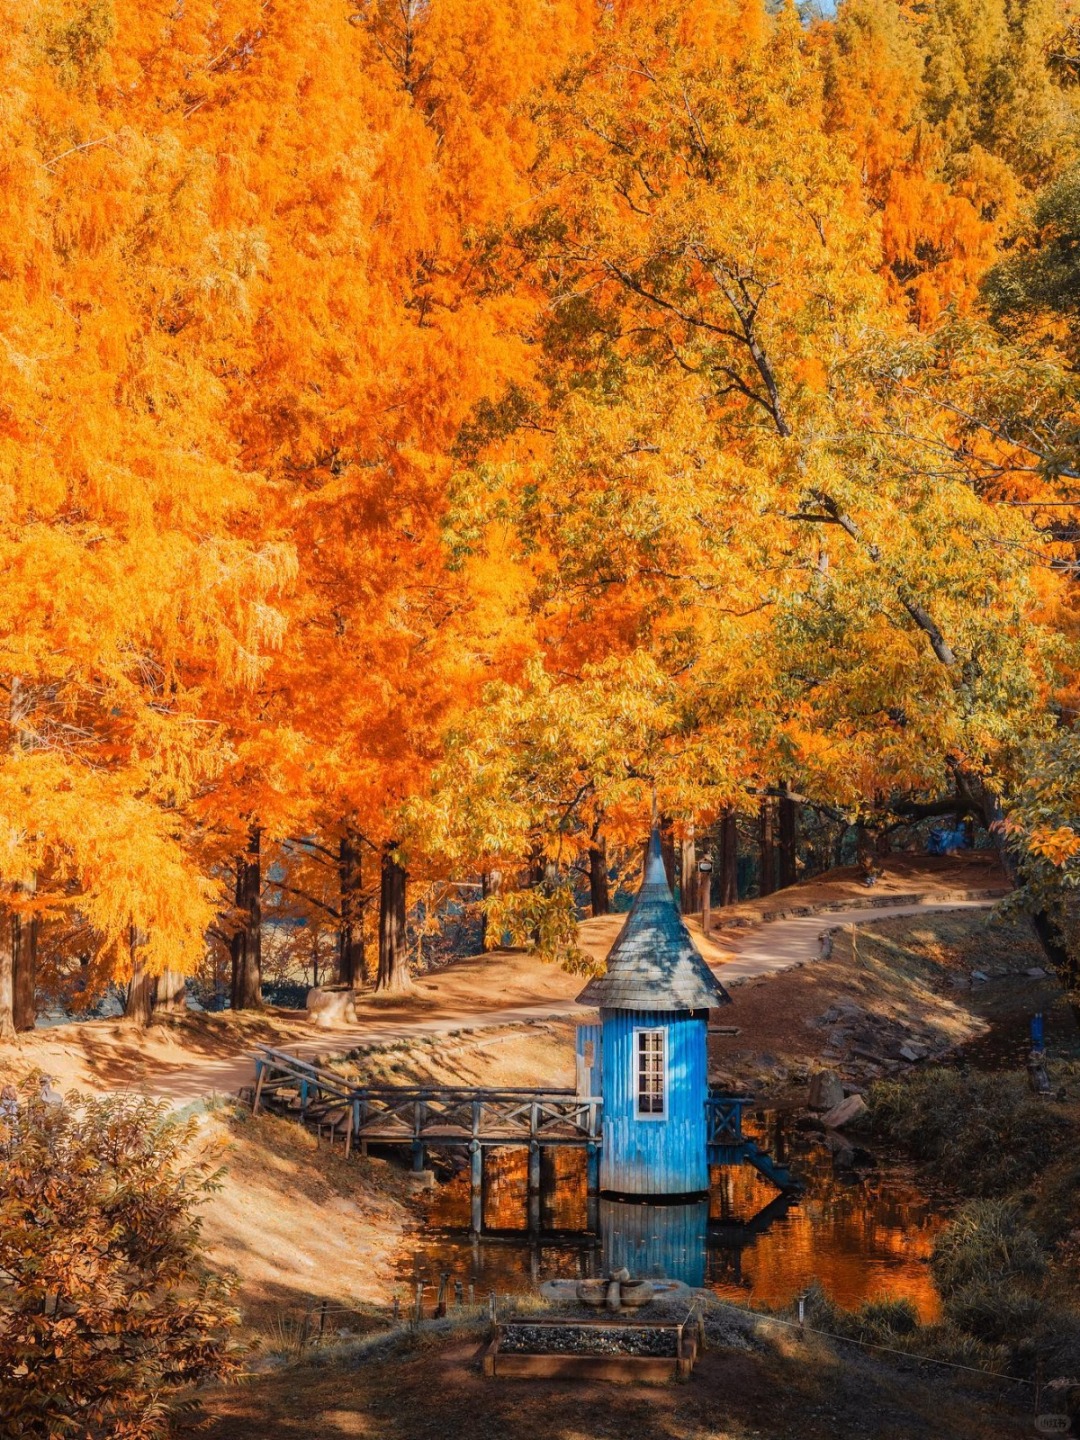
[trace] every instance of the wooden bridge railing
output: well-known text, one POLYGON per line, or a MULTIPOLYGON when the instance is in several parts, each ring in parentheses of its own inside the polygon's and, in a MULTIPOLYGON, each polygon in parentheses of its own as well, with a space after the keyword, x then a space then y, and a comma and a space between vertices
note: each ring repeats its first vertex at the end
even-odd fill
POLYGON ((333 1130, 344 1131, 347 1154, 354 1143, 407 1144, 417 1147, 454 1143, 576 1145, 600 1143, 600 1101, 578 1096, 570 1089, 509 1087, 485 1088, 446 1086, 380 1086, 353 1084, 334 1071, 270 1047, 260 1047, 255 1057, 256 1077, 252 1111, 265 1107, 284 1109, 303 1121, 327 1125, 333 1130))

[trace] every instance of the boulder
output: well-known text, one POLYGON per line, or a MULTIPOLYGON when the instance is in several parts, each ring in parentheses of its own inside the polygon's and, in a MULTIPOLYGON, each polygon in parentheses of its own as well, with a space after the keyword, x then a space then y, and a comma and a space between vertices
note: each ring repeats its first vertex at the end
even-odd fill
POLYGON ((906 1044, 900 1047, 899 1054, 902 1059, 910 1063, 914 1063, 924 1058, 926 1051, 921 1047, 910 1044, 906 1044))
POLYGON ((860 1119, 869 1112, 869 1108, 862 1096, 853 1094, 849 1096, 825 1114, 822 1118, 823 1124, 829 1129, 838 1129, 860 1119))
POLYGON ((813 1075, 810 1082, 807 1103, 808 1108, 814 1110, 830 1110, 840 1104, 844 1098, 843 1086, 839 1077, 831 1070, 821 1070, 813 1075))
POLYGON ((353 990, 345 988, 314 987, 307 992, 306 1005, 309 1018, 318 1028, 332 1028, 337 1025, 355 1024, 359 1021, 356 1009, 356 995, 353 990))

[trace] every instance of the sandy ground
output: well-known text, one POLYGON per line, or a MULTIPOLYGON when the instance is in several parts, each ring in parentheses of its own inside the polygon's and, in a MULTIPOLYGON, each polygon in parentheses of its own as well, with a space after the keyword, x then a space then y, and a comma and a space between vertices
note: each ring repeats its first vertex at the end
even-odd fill
POLYGON ((224 1169, 220 1187, 201 1210, 206 1257, 213 1268, 238 1280, 237 1299, 247 1333, 264 1345, 277 1344, 322 1302, 328 1303, 333 1328, 363 1329, 386 1320, 386 1302, 392 1290, 396 1252, 403 1229, 415 1220, 407 1174, 384 1159, 371 1158, 348 1163, 302 1128, 286 1120, 221 1110, 201 1117, 201 1134, 207 1143, 221 1148, 224 1169))

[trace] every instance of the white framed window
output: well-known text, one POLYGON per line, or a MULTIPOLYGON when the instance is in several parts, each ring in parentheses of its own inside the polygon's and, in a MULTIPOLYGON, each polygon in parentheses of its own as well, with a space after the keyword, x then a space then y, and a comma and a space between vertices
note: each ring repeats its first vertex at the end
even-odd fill
POLYGON ((636 1098, 636 1113, 638 1118, 663 1119, 666 1115, 666 1031, 662 1029, 639 1029, 634 1031, 634 1055, 636 1098))

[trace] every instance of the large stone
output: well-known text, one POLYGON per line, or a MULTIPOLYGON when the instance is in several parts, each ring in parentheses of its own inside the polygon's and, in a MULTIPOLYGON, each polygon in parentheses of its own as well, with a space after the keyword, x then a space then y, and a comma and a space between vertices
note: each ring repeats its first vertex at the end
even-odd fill
POLYGON ((316 987, 309 990, 306 1001, 306 1006, 309 1018, 318 1028, 330 1029, 338 1025, 348 1025, 358 1023, 355 992, 350 989, 340 988, 316 987))
POLYGON ((810 1082, 807 1105, 810 1110, 831 1110, 842 1102, 844 1098, 843 1086, 839 1077, 831 1070, 822 1070, 814 1074, 810 1082))
POLYGON ((839 1129, 860 1119, 869 1113, 869 1108, 861 1095, 850 1095, 823 1116, 822 1121, 825 1126, 830 1129, 839 1129))

